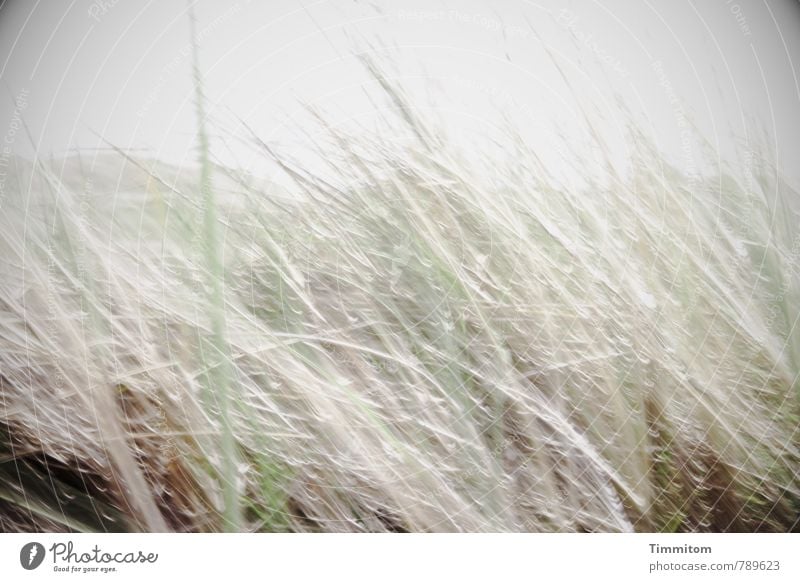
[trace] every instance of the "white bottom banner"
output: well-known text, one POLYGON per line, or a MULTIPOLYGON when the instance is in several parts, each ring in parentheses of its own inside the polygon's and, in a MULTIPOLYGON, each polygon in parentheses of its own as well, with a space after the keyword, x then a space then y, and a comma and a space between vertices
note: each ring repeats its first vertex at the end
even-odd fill
POLYGON ((347 534, 4 534, 0 536, 0 580, 204 580, 243 580, 255 577, 259 580, 440 580, 472 580, 503 581, 568 579, 603 580, 746 580, 759 581, 800 580, 800 537, 790 534, 347 534))

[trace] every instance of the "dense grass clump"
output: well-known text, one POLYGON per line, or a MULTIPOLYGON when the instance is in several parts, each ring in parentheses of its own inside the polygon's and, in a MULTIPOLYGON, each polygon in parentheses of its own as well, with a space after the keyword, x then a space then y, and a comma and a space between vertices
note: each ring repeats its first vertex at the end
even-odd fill
POLYGON ((294 179, 294 191, 276 194, 243 174, 216 167, 215 206, 222 314, 210 304, 204 199, 194 177, 146 160, 100 158, 31 166, 17 159, 14 193, 6 199, 0 221, 0 530, 207 530, 235 527, 260 531, 784 531, 797 529, 799 513, 800 247, 792 192, 762 162, 748 173, 722 168, 715 174, 689 180, 632 131, 630 173, 584 176, 586 188, 566 187, 553 178, 521 138, 509 139, 487 173, 461 155, 394 95, 410 139, 344 135, 328 127, 330 170, 314 175, 261 142, 260 147, 294 179), (223 370, 225 398, 206 379, 223 370))

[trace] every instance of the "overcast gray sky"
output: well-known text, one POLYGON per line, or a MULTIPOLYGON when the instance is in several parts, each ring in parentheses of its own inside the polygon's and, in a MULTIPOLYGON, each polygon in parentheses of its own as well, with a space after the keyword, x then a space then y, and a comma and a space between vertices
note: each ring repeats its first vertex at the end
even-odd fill
MULTIPOLYGON (((203 70, 214 129, 213 150, 220 160, 268 173, 261 159, 236 143, 239 117, 267 140, 303 150, 310 138, 297 130, 307 125, 298 103, 312 103, 321 108, 332 123, 354 128, 370 127, 378 113, 367 96, 376 89, 353 54, 370 50, 432 116, 439 118, 453 140, 465 141, 502 131, 503 115, 557 163, 553 136, 560 133, 578 145, 588 141, 582 109, 592 117, 618 160, 625 160, 622 126, 632 120, 680 165, 691 166, 683 142, 685 123, 693 123, 726 156, 732 156, 734 141, 753 143, 760 134, 792 184, 800 184, 800 94, 797 65, 800 61, 800 11, 795 1, 720 0, 527 2, 522 0, 488 1, 325 1, 215 2, 203 0, 196 3, 203 70)), ((145 155, 181 164, 194 159, 195 118, 191 83, 189 22, 184 1, 76 0, 69 2, 6 0, 0 9, 0 73, 4 94, 0 104, 0 127, 13 154, 34 155, 13 120, 22 117, 29 126, 39 155, 59 155, 71 150, 104 147, 101 138, 124 148, 143 148, 145 155)))

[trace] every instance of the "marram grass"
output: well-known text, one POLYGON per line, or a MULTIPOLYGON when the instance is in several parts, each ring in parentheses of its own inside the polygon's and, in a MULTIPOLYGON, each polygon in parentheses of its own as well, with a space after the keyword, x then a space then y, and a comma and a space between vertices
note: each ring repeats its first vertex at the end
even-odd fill
POLYGON ((33 167, 17 159, 0 219, 0 530, 218 531, 235 526, 248 531, 785 531, 799 529, 800 242, 792 192, 761 162, 745 177, 737 168, 690 180, 672 167, 640 136, 631 134, 631 173, 586 179, 585 189, 560 186, 521 138, 511 139, 492 166, 492 180, 402 106, 411 139, 345 135, 329 127, 331 171, 315 175, 261 144, 295 181, 294 192, 277 194, 241 174, 216 168, 216 247, 209 252, 199 180, 145 160, 77 159, 33 167), (216 330, 211 301, 219 296, 225 325, 216 330), (210 288, 209 263, 220 268, 220 294, 210 288), (218 393, 205 379, 219 378, 236 392, 218 393))

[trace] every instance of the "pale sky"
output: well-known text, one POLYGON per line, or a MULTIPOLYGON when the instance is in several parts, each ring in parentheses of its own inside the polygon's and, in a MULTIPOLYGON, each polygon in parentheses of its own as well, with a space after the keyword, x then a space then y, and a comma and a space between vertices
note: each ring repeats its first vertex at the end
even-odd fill
MULTIPOLYGON (((561 133, 576 145, 586 141, 588 132, 581 110, 591 116, 618 161, 626 158, 621 128, 631 119, 681 166, 692 166, 682 141, 686 124, 693 123, 724 156, 732 157, 734 139, 754 144, 759 134, 793 185, 800 185, 800 88, 797 69, 800 62, 800 11, 795 1, 718 0, 529 2, 525 1, 324 1, 216 2, 201 0, 196 5, 203 71, 213 124, 212 149, 217 158, 264 174, 272 170, 236 140, 243 136, 237 117, 252 127, 264 140, 303 152, 314 138, 300 103, 318 106, 330 122, 358 132, 376 126, 376 86, 353 55, 368 51, 414 96, 414 103, 443 124, 452 140, 464 146, 503 133, 503 116, 557 164, 553 135, 561 133)), ((180 164, 194 160, 195 116, 192 91, 189 22, 185 1, 76 0, 69 2, 6 0, 0 9, 0 73, 4 95, 0 103, 0 132, 12 133, 12 153, 30 157, 34 153, 13 121, 21 116, 29 127, 40 157, 106 146, 98 136, 122 148, 141 149, 140 154, 180 164)))

